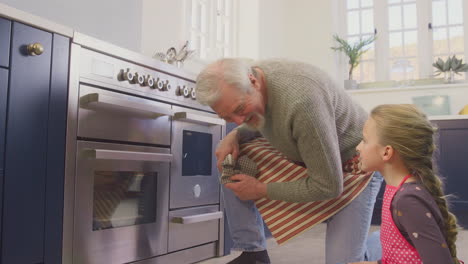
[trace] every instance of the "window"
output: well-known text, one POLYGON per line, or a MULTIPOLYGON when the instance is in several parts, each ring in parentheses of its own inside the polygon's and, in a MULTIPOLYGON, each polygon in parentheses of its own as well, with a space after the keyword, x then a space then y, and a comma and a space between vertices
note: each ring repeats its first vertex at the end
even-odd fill
POLYGON ((223 57, 236 56, 236 20, 237 4, 235 0, 187 0, 187 16, 191 18, 188 20, 189 36, 191 48, 196 50, 199 59, 208 61, 223 57))
MULTIPOLYGON (((356 70, 355 79, 361 82, 395 80, 400 81, 433 77, 435 69, 431 65, 439 57, 445 59, 449 56, 455 55, 460 59, 468 58, 468 44, 464 37, 468 35, 468 26, 464 21, 468 19, 468 2, 461 0, 338 0, 346 3, 343 8, 346 15, 342 32, 351 43, 354 39, 365 38, 376 32, 377 39, 361 59, 360 67, 356 70)), ((466 79, 465 73, 458 79, 466 79)))
MULTIPOLYGON (((353 43, 361 39, 366 39, 370 37, 374 34, 374 27, 373 0, 348 0, 347 15, 348 27, 346 36, 349 42, 353 43)), ((353 79, 363 82, 369 82, 373 80, 375 65, 375 53, 374 44, 372 43, 368 48, 367 52, 362 55, 359 66, 353 71, 353 79)))
MULTIPOLYGON (((445 60, 449 56, 456 55, 457 58, 461 58, 465 60, 465 55, 464 50, 465 44, 464 35, 464 29, 463 8, 462 10, 463 5, 462 0, 432 0, 432 22, 430 26, 432 28, 433 36, 432 38, 433 42, 433 62, 439 57, 445 60)), ((454 76, 458 79, 464 79, 464 76, 454 76)))
POLYGON ((401 2, 398 0, 388 0, 388 12, 389 52, 388 64, 390 79, 393 80, 399 80, 414 79, 419 77, 417 45, 418 43, 418 36, 416 4, 416 0, 408 0, 401 2))

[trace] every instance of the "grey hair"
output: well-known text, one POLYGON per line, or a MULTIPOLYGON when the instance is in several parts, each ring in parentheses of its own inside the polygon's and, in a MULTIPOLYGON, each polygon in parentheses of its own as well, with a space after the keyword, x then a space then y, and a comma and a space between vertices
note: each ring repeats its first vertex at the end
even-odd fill
POLYGON ((256 72, 252 69, 252 60, 240 58, 224 58, 214 62, 201 71, 196 80, 196 87, 197 101, 202 104, 212 106, 219 98, 222 84, 227 84, 245 93, 250 93, 253 89, 250 84, 249 74, 256 76, 256 72))

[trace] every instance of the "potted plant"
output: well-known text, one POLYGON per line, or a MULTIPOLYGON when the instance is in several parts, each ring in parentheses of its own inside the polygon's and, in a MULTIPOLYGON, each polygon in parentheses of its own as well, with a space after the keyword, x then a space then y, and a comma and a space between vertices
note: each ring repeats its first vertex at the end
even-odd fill
POLYGON ((339 44, 337 47, 331 47, 332 50, 345 52, 343 53, 349 58, 348 65, 349 63, 348 80, 345 80, 345 89, 352 89, 357 87, 356 81, 353 78, 353 70, 358 66, 360 61, 360 57, 367 51, 366 46, 370 44, 375 41, 376 37, 374 36, 365 39, 361 39, 353 44, 349 43, 347 40, 340 38, 336 33, 333 37, 335 41, 339 44))
POLYGON ((437 69, 435 73, 435 77, 443 73, 444 74, 445 82, 448 83, 453 83, 454 81, 454 74, 459 74, 462 72, 467 72, 468 70, 468 65, 462 62, 464 60, 462 59, 457 59, 455 55, 451 57, 449 56, 446 61, 445 61, 440 58, 434 63, 431 65, 437 69))

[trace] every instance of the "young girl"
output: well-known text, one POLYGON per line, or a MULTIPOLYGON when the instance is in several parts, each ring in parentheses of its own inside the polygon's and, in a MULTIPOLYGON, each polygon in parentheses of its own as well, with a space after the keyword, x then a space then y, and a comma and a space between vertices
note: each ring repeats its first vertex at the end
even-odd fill
POLYGON ((455 241, 457 236, 457 225, 455 216, 449 212, 440 179, 433 170, 432 156, 435 148, 433 137, 435 130, 425 115, 412 105, 381 105, 372 110, 370 117, 366 122, 363 131, 363 139, 357 148, 360 154, 361 169, 367 171, 379 171, 383 175, 387 185, 385 191, 382 212, 382 222, 380 234, 380 238, 382 249, 382 259, 377 262, 361 262, 359 263, 408 264, 418 263, 431 264, 457 264, 462 263, 457 257, 455 241))

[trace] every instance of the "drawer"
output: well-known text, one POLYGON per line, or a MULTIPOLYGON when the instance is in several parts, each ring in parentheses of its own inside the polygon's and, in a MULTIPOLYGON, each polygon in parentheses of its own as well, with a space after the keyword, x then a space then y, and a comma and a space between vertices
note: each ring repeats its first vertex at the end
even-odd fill
POLYGON ((219 238, 219 226, 223 213, 219 210, 219 206, 215 205, 216 206, 205 206, 193 208, 177 210, 169 212, 169 226, 168 247, 168 251, 170 252, 218 240, 219 238))
POLYGON ((11 22, 8 20, 1 18, 0 19, 0 66, 3 67, 9 67, 10 42, 11 32, 11 22))
POLYGON ((147 99, 140 98, 106 90, 92 87, 85 85, 80 85, 80 94, 78 116, 78 137, 94 139, 102 139, 107 140, 170 146, 171 120, 172 112, 171 105, 147 99))

